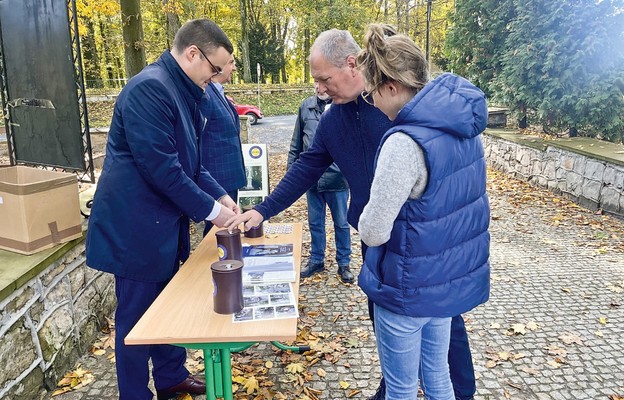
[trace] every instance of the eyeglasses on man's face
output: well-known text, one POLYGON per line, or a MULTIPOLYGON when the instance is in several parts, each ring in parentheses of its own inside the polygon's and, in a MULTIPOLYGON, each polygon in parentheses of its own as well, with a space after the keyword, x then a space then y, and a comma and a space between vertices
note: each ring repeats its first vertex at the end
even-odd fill
POLYGON ((223 73, 223 69, 220 67, 214 65, 201 49, 199 46, 195 45, 204 58, 206 59, 212 68, 214 72, 214 74, 210 77, 212 77, 224 74, 223 73))

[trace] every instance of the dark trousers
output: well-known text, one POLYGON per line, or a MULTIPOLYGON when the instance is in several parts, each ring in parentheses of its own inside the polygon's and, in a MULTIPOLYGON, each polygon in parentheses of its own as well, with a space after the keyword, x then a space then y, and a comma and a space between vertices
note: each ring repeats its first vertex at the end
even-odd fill
POLYGON ((148 361, 152 359, 154 384, 157 390, 166 389, 182 382, 188 377, 189 373, 184 365, 186 360, 186 350, 181 347, 169 345, 124 345, 124 339, 140 318, 164 288, 168 282, 160 282, 156 283, 142 282, 115 276, 115 289, 118 303, 115 315, 115 327, 116 331, 115 346, 116 364, 119 394, 119 400, 152 400, 154 396, 148 387, 149 379, 149 372, 148 361))
MULTIPOLYGON (((214 225, 209 221, 205 221, 205 226, 203 234, 204 238, 212 228, 214 225)), ((235 201, 233 202, 238 202, 238 190, 234 190, 226 193, 235 201)))
MULTIPOLYGON (((473 398, 476 391, 476 383, 471 353, 467 333, 462 315, 459 315, 452 318, 451 325, 451 332, 448 359, 450 375, 456 400, 469 400, 473 398)), ((369 299, 368 304, 369 315, 374 331, 374 310, 373 303, 369 299)), ((365 260, 365 254, 368 247, 361 241, 362 251, 362 259, 365 260)))

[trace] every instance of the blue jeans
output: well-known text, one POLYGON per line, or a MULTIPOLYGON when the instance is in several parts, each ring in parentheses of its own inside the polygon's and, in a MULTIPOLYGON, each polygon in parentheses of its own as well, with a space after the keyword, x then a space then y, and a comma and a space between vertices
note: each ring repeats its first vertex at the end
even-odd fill
POLYGON ((386 400, 417 400, 419 381, 427 399, 440 400, 455 400, 447 361, 449 348, 451 318, 412 317, 396 314, 382 307, 375 304, 374 310, 377 345, 383 375, 386 381, 386 400))
POLYGON ((149 379, 149 371, 148 362, 151 358, 153 366, 152 373, 156 389, 161 390, 177 385, 186 379, 190 372, 185 368, 186 356, 186 350, 181 347, 169 345, 125 345, 124 339, 143 314, 164 288, 168 282, 142 282, 115 276, 115 289, 118 303, 115 315, 115 326, 116 330, 115 347, 117 377, 120 400, 152 400, 154 396, 148 387, 149 379))
POLYGON ((325 225, 326 205, 329 207, 334 225, 336 249, 336 261, 339 266, 348 266, 350 262, 351 249, 350 232, 350 228, 347 219, 347 211, 348 191, 328 191, 320 192, 311 189, 306 192, 308 211, 308 220, 311 237, 310 263, 323 263, 325 258, 326 240, 325 225))

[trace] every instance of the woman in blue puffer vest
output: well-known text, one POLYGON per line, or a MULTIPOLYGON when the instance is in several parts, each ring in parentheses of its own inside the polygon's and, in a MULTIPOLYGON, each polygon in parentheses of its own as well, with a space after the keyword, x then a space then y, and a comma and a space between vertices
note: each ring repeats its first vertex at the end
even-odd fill
POLYGON ((484 303, 489 298, 489 205, 486 193, 486 166, 480 135, 487 124, 487 107, 483 93, 468 81, 452 74, 443 74, 430 82, 427 61, 419 47, 407 36, 394 34, 392 27, 374 24, 369 26, 365 39, 365 47, 358 57, 358 66, 365 78, 367 91, 363 97, 385 113, 394 123, 382 139, 376 158, 376 164, 370 199, 361 216, 358 229, 362 239, 369 247, 358 283, 375 305, 375 328, 382 371, 387 383, 387 399, 417 399, 419 381, 427 399, 455 400, 447 362, 451 318, 484 303))

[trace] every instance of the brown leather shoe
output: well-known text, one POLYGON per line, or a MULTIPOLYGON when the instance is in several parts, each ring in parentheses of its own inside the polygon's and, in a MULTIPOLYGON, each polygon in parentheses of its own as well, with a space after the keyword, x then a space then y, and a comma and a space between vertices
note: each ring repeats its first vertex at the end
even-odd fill
POLYGON ((206 394, 206 388, 205 383, 201 380, 189 375, 184 381, 179 384, 169 388, 161 390, 157 390, 157 400, 165 400, 175 398, 178 394, 183 393, 187 393, 191 395, 197 395, 206 394))

